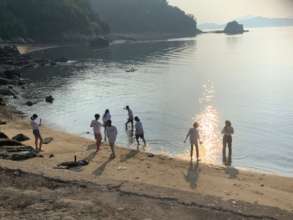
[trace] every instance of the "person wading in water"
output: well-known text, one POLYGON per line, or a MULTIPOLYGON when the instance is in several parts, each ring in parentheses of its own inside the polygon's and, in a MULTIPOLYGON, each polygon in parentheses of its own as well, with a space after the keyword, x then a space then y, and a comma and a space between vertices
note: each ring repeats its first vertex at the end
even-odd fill
POLYGON ((223 138, 223 163, 226 164, 231 164, 232 160, 232 135, 234 134, 234 130, 230 121, 227 120, 225 123, 225 126, 222 130, 223 138), (226 149, 228 145, 228 160, 227 162, 226 149))

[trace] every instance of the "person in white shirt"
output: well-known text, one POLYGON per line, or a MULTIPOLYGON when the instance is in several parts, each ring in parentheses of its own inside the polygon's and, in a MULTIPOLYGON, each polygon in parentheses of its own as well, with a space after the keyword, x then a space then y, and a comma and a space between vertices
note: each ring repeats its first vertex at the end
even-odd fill
POLYGON ((116 127, 112 125, 112 121, 110 119, 107 123, 106 130, 106 134, 108 138, 109 144, 111 148, 112 152, 111 157, 113 160, 116 156, 115 151, 115 143, 117 138, 118 132, 116 127))
POLYGON ((130 122, 131 126, 131 130, 133 130, 133 125, 134 121, 133 118, 134 120, 133 116, 133 112, 128 105, 127 107, 126 105, 125 109, 127 110, 128 114, 128 118, 126 123, 125 124, 125 129, 128 130, 128 125, 130 122))
POLYGON ((234 134, 234 130, 230 121, 226 120, 228 121, 225 121, 225 126, 222 130, 223 138, 223 161, 225 165, 228 162, 230 164, 231 164, 232 158, 232 135, 234 134), (228 145, 228 151, 229 149, 228 156, 228 161, 227 160, 226 153, 226 149, 228 145))
POLYGON ((38 117, 38 115, 37 114, 33 114, 33 116, 31 118, 31 123, 33 134, 35 138, 35 145, 36 151, 41 151, 42 149, 41 150, 43 142, 43 141, 42 137, 40 133, 39 127, 41 126, 41 120, 42 122, 41 118, 39 122, 36 121, 38 117))
POLYGON ((94 136, 96 141, 96 147, 97 147, 96 151, 98 154, 98 150, 99 151, 102 139, 101 129, 102 125, 99 121, 100 116, 99 114, 95 114, 95 120, 92 121, 90 125, 93 129, 94 136))
POLYGON ((197 122, 196 121, 193 125, 193 128, 190 128, 188 132, 184 141, 185 144, 188 137, 189 137, 190 142, 191 146, 191 151, 190 153, 191 159, 192 161, 193 153, 193 147, 194 145, 196 149, 196 153, 197 161, 199 161, 199 148, 200 138, 199 134, 198 127, 199 126, 197 122))
POLYGON ((104 140, 106 143, 107 139, 106 129, 107 123, 110 119, 111 121, 111 115, 109 109, 106 109, 102 119, 103 120, 104 132, 104 140))
POLYGON ((140 144, 139 142, 139 138, 141 138, 143 140, 144 144, 145 145, 146 145, 146 141, 144 137, 144 131, 143 126, 139 118, 139 117, 136 116, 134 119, 135 121, 135 135, 138 146, 140 144))

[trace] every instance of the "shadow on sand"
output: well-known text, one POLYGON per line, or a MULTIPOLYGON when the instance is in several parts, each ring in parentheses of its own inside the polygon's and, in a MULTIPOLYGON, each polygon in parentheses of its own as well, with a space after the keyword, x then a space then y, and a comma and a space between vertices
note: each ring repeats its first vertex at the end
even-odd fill
POLYGON ((112 158, 110 158, 106 161, 95 170, 94 170, 92 174, 97 176, 101 176, 105 170, 105 169, 109 162, 110 163, 112 160, 112 158))
POLYGON ((184 175, 186 182, 190 183, 190 187, 193 189, 196 188, 198 180, 199 174, 199 165, 198 161, 194 162, 191 159, 189 167, 187 171, 187 173, 188 174, 184 175))
POLYGON ((87 146, 87 151, 94 150, 96 150, 97 149, 96 144, 91 144, 87 146))
POLYGON ((239 172, 237 169, 231 166, 226 166, 225 172, 228 176, 230 178, 236 178, 238 176, 239 172))
POLYGON ((130 159, 136 156, 139 152, 138 150, 130 150, 129 153, 122 158, 121 157, 120 162, 125 162, 130 159))

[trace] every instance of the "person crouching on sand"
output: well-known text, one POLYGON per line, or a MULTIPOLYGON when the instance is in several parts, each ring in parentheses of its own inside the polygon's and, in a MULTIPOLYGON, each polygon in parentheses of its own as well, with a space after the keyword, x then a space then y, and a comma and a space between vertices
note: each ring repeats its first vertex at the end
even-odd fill
POLYGON ((146 144, 146 142, 144 136, 144 131, 143 126, 139 118, 139 117, 136 116, 134 119, 135 121, 135 137, 138 145, 140 144, 139 141, 140 137, 143 141, 145 146, 146 144))
POLYGON ((227 163, 226 150, 227 145, 229 150, 228 155, 228 163, 231 163, 232 159, 232 135, 234 134, 234 130, 230 121, 227 120, 225 123, 225 127, 222 129, 223 139, 223 162, 226 163, 227 163))
POLYGON ((193 146, 195 146, 196 150, 196 156, 198 161, 199 159, 199 148, 200 138, 199 134, 198 127, 199 126, 197 122, 196 121, 193 125, 193 128, 190 128, 188 132, 184 141, 185 144, 187 139, 189 136, 191 147, 191 153, 190 151, 191 161, 193 157, 193 146))
POLYGON ((111 121, 111 115, 109 109, 106 109, 102 119, 103 120, 104 132, 104 141, 106 142, 107 135, 106 134, 106 129, 107 123, 110 119, 111 121))
POLYGON ((33 134, 35 138, 35 145, 36 151, 41 151, 42 146, 43 142, 43 140, 41 136, 39 128, 41 125, 42 120, 40 118, 39 122, 36 121, 38 117, 38 115, 37 114, 33 114, 33 116, 31 118, 31 124, 33 132, 33 134))
POLYGON ((102 139, 101 129, 102 125, 99 121, 100 116, 99 114, 95 114, 95 120, 92 121, 90 125, 93 129, 94 136, 96 141, 96 151, 98 154, 98 150, 99 151, 102 139))
POLYGON ((113 160, 116 156, 115 151, 115 144, 117 137, 118 132, 116 127, 112 125, 112 121, 110 119, 107 123, 106 129, 106 133, 108 140, 110 146, 112 151, 111 157, 113 160))

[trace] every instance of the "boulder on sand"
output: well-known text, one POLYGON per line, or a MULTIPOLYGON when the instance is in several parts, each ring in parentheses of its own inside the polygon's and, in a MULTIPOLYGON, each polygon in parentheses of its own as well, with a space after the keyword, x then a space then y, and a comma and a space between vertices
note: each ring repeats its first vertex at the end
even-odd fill
POLYGON ((47 96, 45 99, 45 101, 49 103, 53 103, 54 99, 53 96, 49 95, 51 96, 47 96))
POLYGON ((17 134, 16 136, 12 137, 13 138, 11 139, 16 141, 21 142, 25 141, 30 140, 30 138, 23 134, 17 134))
POLYGON ((4 146, 21 146, 23 145, 19 142, 14 140, 7 139, 7 138, 5 139, 0 139, 0 149, 4 146))
POLYGON ((25 104, 25 105, 29 106, 33 106, 31 105, 35 104, 31 101, 27 101, 25 104))
POLYGON ((0 88, 0 95, 7 96, 13 96, 15 99, 17 97, 15 93, 9 88, 0 88))
POLYGON ((10 139, 8 137, 5 133, 1 132, 0 133, 0 139, 10 139))

